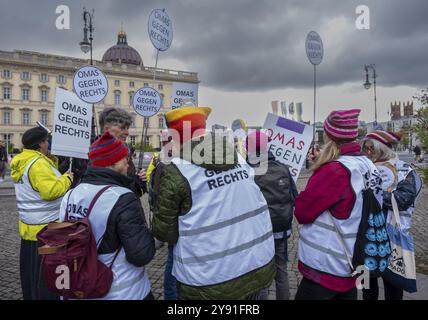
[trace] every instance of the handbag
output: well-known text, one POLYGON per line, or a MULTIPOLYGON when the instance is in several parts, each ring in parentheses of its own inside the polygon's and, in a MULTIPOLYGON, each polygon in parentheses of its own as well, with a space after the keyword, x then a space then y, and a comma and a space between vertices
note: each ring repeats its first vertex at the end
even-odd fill
POLYGON ((412 293, 417 291, 416 274, 416 268, 414 250, 414 244, 412 235, 401 226, 398 206, 393 193, 391 197, 392 207, 393 207, 391 220, 387 227, 387 230, 390 238, 392 257, 386 270, 383 276, 385 280, 386 280, 396 287, 400 288, 407 292, 412 293))

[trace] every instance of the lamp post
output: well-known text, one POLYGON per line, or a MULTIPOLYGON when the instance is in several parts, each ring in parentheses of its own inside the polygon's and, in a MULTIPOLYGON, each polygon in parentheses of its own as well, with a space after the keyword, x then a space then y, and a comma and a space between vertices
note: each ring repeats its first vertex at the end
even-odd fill
POLYGON ((373 79, 374 95, 375 115, 375 127, 377 124, 377 106, 376 87, 376 80, 377 76, 375 66, 375 64, 371 64, 369 65, 365 65, 364 68, 366 72, 366 81, 363 85, 365 89, 369 90, 371 87, 371 83, 369 79, 369 69, 373 71, 373 79))
MULTIPOLYGON (((79 44, 81 49, 84 54, 90 52, 90 65, 93 65, 93 36, 94 26, 93 28, 94 9, 90 12, 83 8, 83 18, 84 22, 83 35, 83 40, 79 44), (88 36, 88 31, 89 33, 89 39, 88 36)), ((98 134, 97 129, 95 118, 95 107, 92 103, 92 122, 91 139, 91 143, 94 142, 98 134)))

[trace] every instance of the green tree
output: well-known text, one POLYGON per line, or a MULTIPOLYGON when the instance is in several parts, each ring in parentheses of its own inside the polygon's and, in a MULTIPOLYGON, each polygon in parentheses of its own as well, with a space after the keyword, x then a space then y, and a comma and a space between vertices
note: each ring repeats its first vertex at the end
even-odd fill
MULTIPOLYGON (((417 111, 417 124, 413 128, 416 135, 421 143, 420 147, 421 147, 425 154, 428 153, 428 88, 424 88, 418 92, 413 96, 413 99, 419 102, 423 107, 417 111)), ((428 167, 424 167, 426 168, 421 169, 424 178, 424 182, 428 185, 428 167)))

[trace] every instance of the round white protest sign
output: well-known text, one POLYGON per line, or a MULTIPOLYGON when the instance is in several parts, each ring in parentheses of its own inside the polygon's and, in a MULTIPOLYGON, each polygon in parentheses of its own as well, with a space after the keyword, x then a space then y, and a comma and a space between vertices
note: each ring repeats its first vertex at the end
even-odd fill
POLYGON ((168 15, 164 9, 153 9, 149 17, 148 26, 148 31, 150 39, 155 48, 161 51, 166 51, 171 45, 173 38, 173 32, 172 23, 168 15))
POLYGON ((322 39, 318 33, 314 31, 310 31, 312 32, 309 32, 306 38, 306 53, 309 60, 313 65, 319 65, 322 61, 324 52, 322 39))
POLYGON ((108 90, 108 82, 106 77, 101 70, 96 67, 92 66, 85 66, 79 69, 78 69, 74 76, 73 81, 74 89, 77 96, 84 102, 93 104, 102 101, 106 97, 108 90))
POLYGON ((150 117, 158 113, 161 107, 161 97, 159 93, 155 89, 148 87, 142 87, 134 93, 133 100, 133 107, 136 112, 140 115, 144 117, 150 117))

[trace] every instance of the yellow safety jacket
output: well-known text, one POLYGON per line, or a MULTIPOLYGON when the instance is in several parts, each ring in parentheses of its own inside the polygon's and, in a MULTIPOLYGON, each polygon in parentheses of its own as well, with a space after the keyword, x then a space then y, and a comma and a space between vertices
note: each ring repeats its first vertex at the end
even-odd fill
POLYGON ((23 152, 15 156, 12 160, 11 165, 11 176, 15 184, 18 210, 20 216, 19 223, 19 232, 22 239, 33 241, 37 241, 36 234, 48 223, 58 219, 59 210, 56 210, 57 204, 71 186, 72 178, 69 174, 60 175, 57 170, 58 164, 58 159, 52 156, 48 157, 37 151, 24 148, 23 152), (20 190, 27 190, 29 194, 21 194, 20 190))

